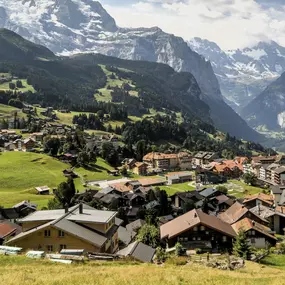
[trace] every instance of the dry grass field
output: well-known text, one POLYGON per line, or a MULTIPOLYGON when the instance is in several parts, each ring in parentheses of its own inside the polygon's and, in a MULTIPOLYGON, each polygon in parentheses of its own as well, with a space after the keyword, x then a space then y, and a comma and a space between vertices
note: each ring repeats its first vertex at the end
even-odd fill
POLYGON ((81 265, 69 265, 55 264, 48 261, 33 260, 22 257, 16 257, 0 256, 0 284, 11 285, 19 284, 24 285, 94 285, 120 285, 125 284, 148 285, 152 284, 163 285, 180 285, 184 284, 199 285, 209 284, 214 285, 224 285, 228 284, 235 285, 253 284, 264 285, 277 285, 285 284, 285 273, 284 268, 278 267, 251 263, 247 263, 244 269, 236 271, 222 271, 193 264, 183 266, 169 265, 160 266, 149 264, 142 264, 126 262, 92 262, 81 265))

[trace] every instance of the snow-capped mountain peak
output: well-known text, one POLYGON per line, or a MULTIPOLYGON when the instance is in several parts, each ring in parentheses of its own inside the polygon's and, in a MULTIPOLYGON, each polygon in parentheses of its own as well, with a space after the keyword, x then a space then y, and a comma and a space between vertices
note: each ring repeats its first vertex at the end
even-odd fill
POLYGON ((217 76, 221 87, 223 96, 227 99, 229 104, 238 111, 249 103, 254 98, 262 92, 267 85, 281 75, 285 70, 285 48, 273 41, 269 42, 260 42, 255 46, 234 50, 227 50, 223 51, 217 44, 197 38, 189 41, 189 46, 197 52, 203 55, 207 60, 211 61, 212 65, 217 76))
POLYGON ((177 71, 192 72, 201 90, 201 97, 211 108, 211 116, 216 126, 236 136, 254 140, 257 136, 234 111, 226 105, 221 94, 219 83, 213 71, 211 64, 190 48, 182 38, 166 33, 157 27, 149 28, 118 28, 115 21, 107 12, 98 1, 90 0, 0 0, 0 28, 7 28, 36 43, 42 44, 54 52, 60 54, 68 55, 76 53, 99 53, 124 59, 152 61, 167 64, 177 71))

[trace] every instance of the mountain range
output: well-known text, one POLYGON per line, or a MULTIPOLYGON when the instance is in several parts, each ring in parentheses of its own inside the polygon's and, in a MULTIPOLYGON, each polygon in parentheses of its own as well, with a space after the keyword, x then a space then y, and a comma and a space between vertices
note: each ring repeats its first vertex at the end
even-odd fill
POLYGON ((35 43, 44 45, 57 54, 68 55, 79 53, 99 53, 124 59, 152 61, 167 64, 179 72, 189 72, 193 74, 201 90, 200 98, 209 105, 211 118, 216 127, 237 137, 252 140, 259 140, 260 136, 248 126, 246 122, 233 111, 224 101, 217 78, 209 61, 191 49, 183 39, 167 33, 156 27, 152 28, 142 28, 132 29, 120 28, 98 1, 89 0, 0 0, 0 27, 9 29, 16 32, 25 38, 35 43))
MULTIPOLYGON (((227 103, 239 113, 243 115, 248 111, 241 111, 262 92, 285 71, 285 48, 273 41, 269 42, 261 42, 254 46, 235 50, 222 50, 216 43, 198 38, 195 38, 188 42, 189 46, 198 53, 204 56, 207 60, 211 61, 212 66, 220 84, 222 93, 227 103)), ((256 121, 253 125, 252 119, 248 118, 250 125, 256 127, 256 121)))

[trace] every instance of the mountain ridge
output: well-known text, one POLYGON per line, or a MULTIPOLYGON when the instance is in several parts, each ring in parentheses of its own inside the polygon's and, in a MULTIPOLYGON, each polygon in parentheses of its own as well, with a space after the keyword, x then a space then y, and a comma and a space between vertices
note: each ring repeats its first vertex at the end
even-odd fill
POLYGON ((117 27, 115 21, 107 12, 98 1, 86 0, 66 0, 46 1, 42 0, 34 1, 22 1, 0 0, 0 27, 8 28, 18 33, 33 42, 45 44, 48 48, 57 53, 66 54, 82 52, 86 53, 95 52, 124 59, 152 61, 168 64, 178 72, 183 71, 192 73, 197 81, 202 92, 200 97, 211 107, 211 115, 216 127, 238 137, 251 140, 257 140, 261 137, 246 124, 223 100, 220 90, 219 83, 213 71, 211 64, 194 51, 190 49, 186 42, 181 38, 165 33, 159 28, 152 28, 134 29, 117 27))
POLYGON ((259 42, 258 44, 242 49, 224 51, 216 43, 199 38, 195 38, 188 42, 189 46, 197 52, 203 55, 206 59, 211 61, 215 73, 219 81, 223 95, 229 105, 233 107, 238 113, 242 113, 242 109, 253 100, 262 92, 285 71, 285 48, 273 41, 269 42, 259 42))

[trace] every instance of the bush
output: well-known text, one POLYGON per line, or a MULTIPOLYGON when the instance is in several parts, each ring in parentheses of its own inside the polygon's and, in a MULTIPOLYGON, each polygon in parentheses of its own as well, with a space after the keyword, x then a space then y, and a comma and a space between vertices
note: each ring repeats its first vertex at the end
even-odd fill
POLYGON ((164 249, 160 247, 159 246, 156 250, 156 260, 158 263, 162 263, 166 261, 168 256, 168 255, 164 249))
POLYGON ((183 247, 180 243, 176 243, 175 248, 176 257, 177 256, 182 256, 186 253, 186 249, 184 248, 183 247))
POLYGON ((202 254, 203 252, 203 250, 199 248, 196 249, 196 254, 202 254))
POLYGON ((227 187, 220 185, 221 186, 217 186, 216 189, 216 190, 221 192, 222 193, 226 195, 228 192, 228 191, 227 187))
POLYGON ((281 254, 285 254, 285 242, 283 242, 278 245, 278 250, 279 250, 281 254))

